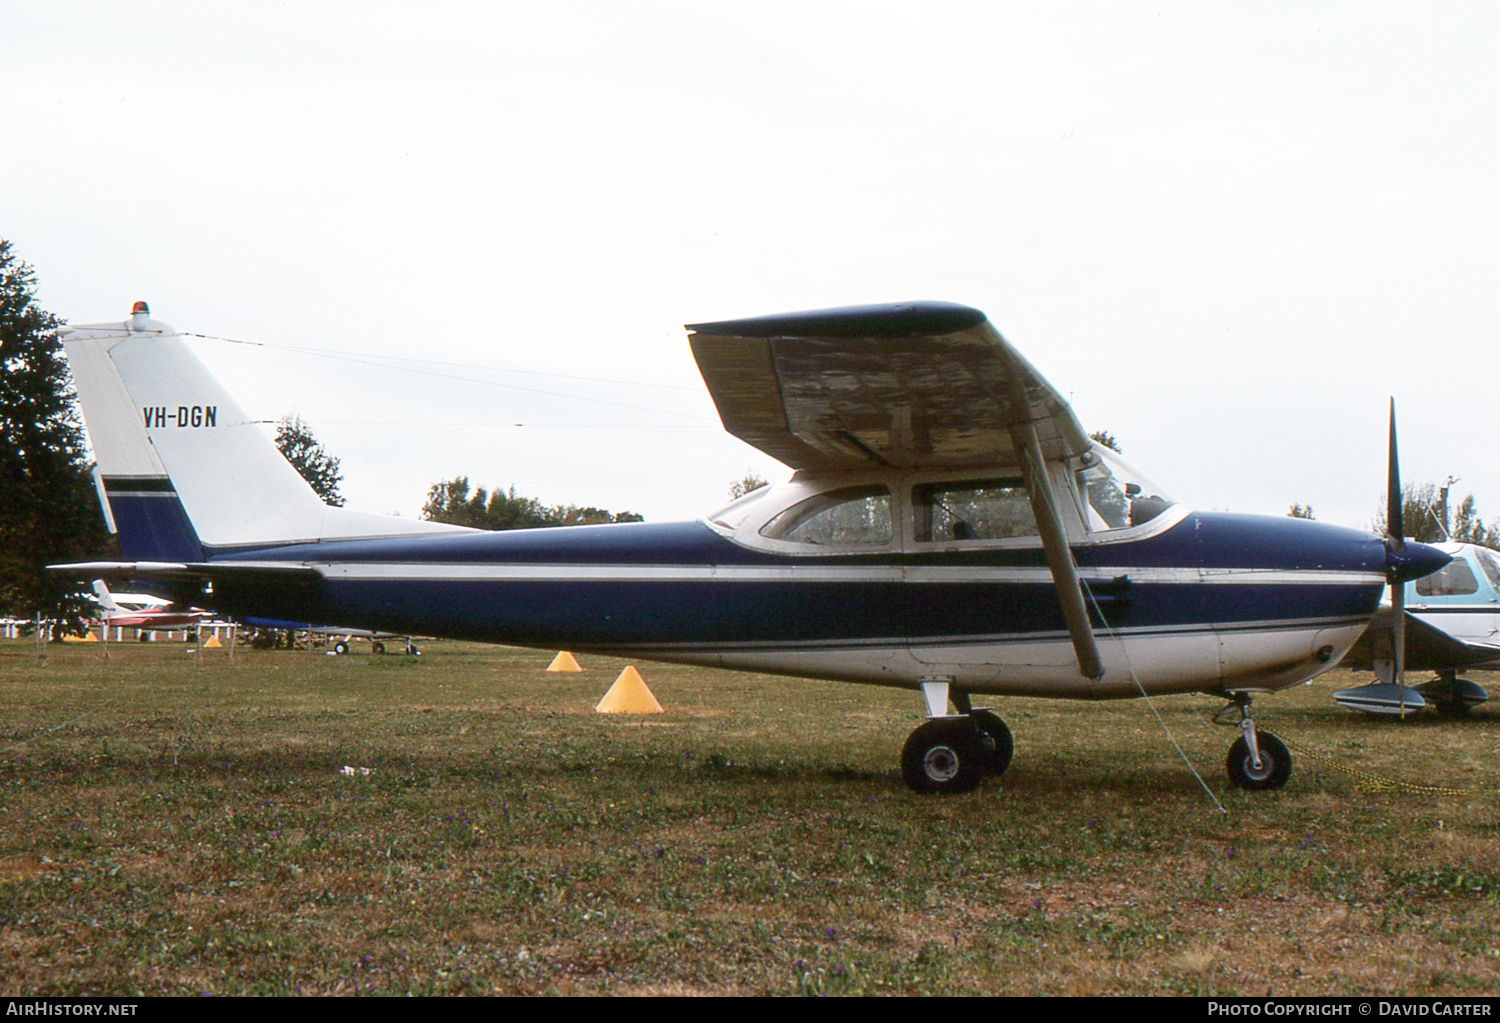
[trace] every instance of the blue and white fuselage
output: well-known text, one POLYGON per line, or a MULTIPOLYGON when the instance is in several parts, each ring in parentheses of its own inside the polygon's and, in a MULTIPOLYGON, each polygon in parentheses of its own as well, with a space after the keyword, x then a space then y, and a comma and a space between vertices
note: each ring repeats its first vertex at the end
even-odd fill
POLYGON ((415 633, 905 687, 936 674, 976 693, 1093 698, 1136 696, 1148 692, 1267 690, 1300 683, 1341 658, 1366 626, 1385 586, 1385 549, 1373 535, 1302 521, 1169 509, 1133 538, 1075 546, 1107 670, 1097 681, 1080 677, 1040 545, 1003 545, 849 552, 771 550, 735 540, 783 505, 772 488, 756 518, 738 531, 710 521, 578 527, 379 540, 336 541, 221 554, 205 561, 221 610, 308 621, 340 621, 389 632, 415 633), (240 584, 229 569, 238 566, 312 568, 318 579, 306 586, 240 584))

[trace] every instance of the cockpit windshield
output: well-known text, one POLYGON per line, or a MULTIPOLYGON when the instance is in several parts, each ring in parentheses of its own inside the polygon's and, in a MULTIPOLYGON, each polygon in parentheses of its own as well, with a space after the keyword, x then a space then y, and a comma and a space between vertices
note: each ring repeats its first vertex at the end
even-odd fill
POLYGON ((1100 531, 1122 529, 1140 525, 1153 519, 1175 503, 1158 485, 1114 452, 1096 443, 1084 457, 1084 465, 1077 473, 1079 492, 1086 496, 1090 531, 1100 531))
POLYGON ((709 520, 729 530, 736 530, 758 503, 771 492, 771 487, 763 485, 738 498, 726 506, 708 516, 709 520))

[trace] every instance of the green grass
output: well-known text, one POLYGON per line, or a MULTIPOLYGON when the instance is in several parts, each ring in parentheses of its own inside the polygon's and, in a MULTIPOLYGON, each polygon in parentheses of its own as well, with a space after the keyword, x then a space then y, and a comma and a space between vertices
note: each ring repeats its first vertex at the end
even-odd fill
POLYGON ((1348 675, 1256 701, 1259 724, 1306 750, 1282 793, 1251 795, 1228 788, 1222 761, 1235 732, 1208 723, 1220 703, 1205 697, 1158 699, 1155 706, 1224 809, 1205 793, 1141 702, 1092 705, 1030 700, 995 701, 1017 737, 1014 766, 969 797, 916 797, 899 782, 897 755, 920 710, 913 693, 641 663, 665 715, 626 718, 591 712, 624 663, 583 656, 584 674, 545 674, 551 653, 428 641, 420 659, 275 652, 208 653, 200 669, 178 644, 138 644, 50 646, 41 662, 31 641, 0 642, 0 975, 11 994, 614 993, 811 994, 1488 994, 1500 987, 1500 851, 1496 714, 1482 709, 1466 721, 1371 722, 1335 707, 1328 696, 1348 675), (1376 789, 1371 779, 1393 779, 1448 789, 1376 789))

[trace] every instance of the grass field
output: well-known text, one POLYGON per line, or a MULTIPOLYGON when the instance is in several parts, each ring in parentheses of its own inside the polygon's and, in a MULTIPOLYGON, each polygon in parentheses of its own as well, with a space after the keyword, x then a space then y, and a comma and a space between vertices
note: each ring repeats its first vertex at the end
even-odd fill
POLYGON ((996 700, 1017 738, 1011 771, 964 798, 917 797, 903 787, 896 767, 901 743, 920 719, 914 693, 647 664, 639 666, 667 713, 644 718, 591 712, 624 663, 582 656, 583 674, 545 674, 551 653, 428 641, 420 659, 274 652, 207 652, 201 669, 179 644, 90 644, 38 648, 30 641, 2 641, 0 657, 0 990, 12 994, 614 993, 623 994, 1493 994, 1500 991, 1499 713, 1480 709, 1467 721, 1370 722, 1333 706, 1328 694, 1351 681, 1344 672, 1256 703, 1259 724, 1294 744, 1296 772, 1283 792, 1253 796, 1229 789, 1222 763, 1235 731, 1208 723, 1220 702, 1192 696, 1154 701, 1163 721, 1223 808, 1199 785, 1144 704, 996 700), (1372 778, 1466 790, 1380 789, 1372 778))

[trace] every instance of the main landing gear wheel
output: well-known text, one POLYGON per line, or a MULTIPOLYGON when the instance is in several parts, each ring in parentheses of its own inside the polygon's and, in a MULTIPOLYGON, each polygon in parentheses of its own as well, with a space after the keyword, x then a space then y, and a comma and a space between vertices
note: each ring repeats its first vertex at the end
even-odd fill
POLYGON ((1256 730, 1255 734, 1261 762, 1257 768, 1247 741, 1243 736, 1235 741, 1230 748, 1226 764, 1228 774, 1235 785, 1246 790, 1263 791, 1280 789, 1285 785, 1291 775, 1291 757, 1285 745, 1273 734, 1256 730))
POLYGON ((902 750, 902 776, 908 787, 918 792, 942 794, 957 794, 973 790, 989 768, 994 756, 971 719, 967 717, 933 718, 911 733, 902 750))
POLYGON ((987 773, 998 776, 1004 773, 1013 758, 1014 746, 1012 734, 1004 722, 994 711, 986 709, 976 709, 970 715, 979 734, 981 745, 987 747, 988 759, 986 766, 987 773))

